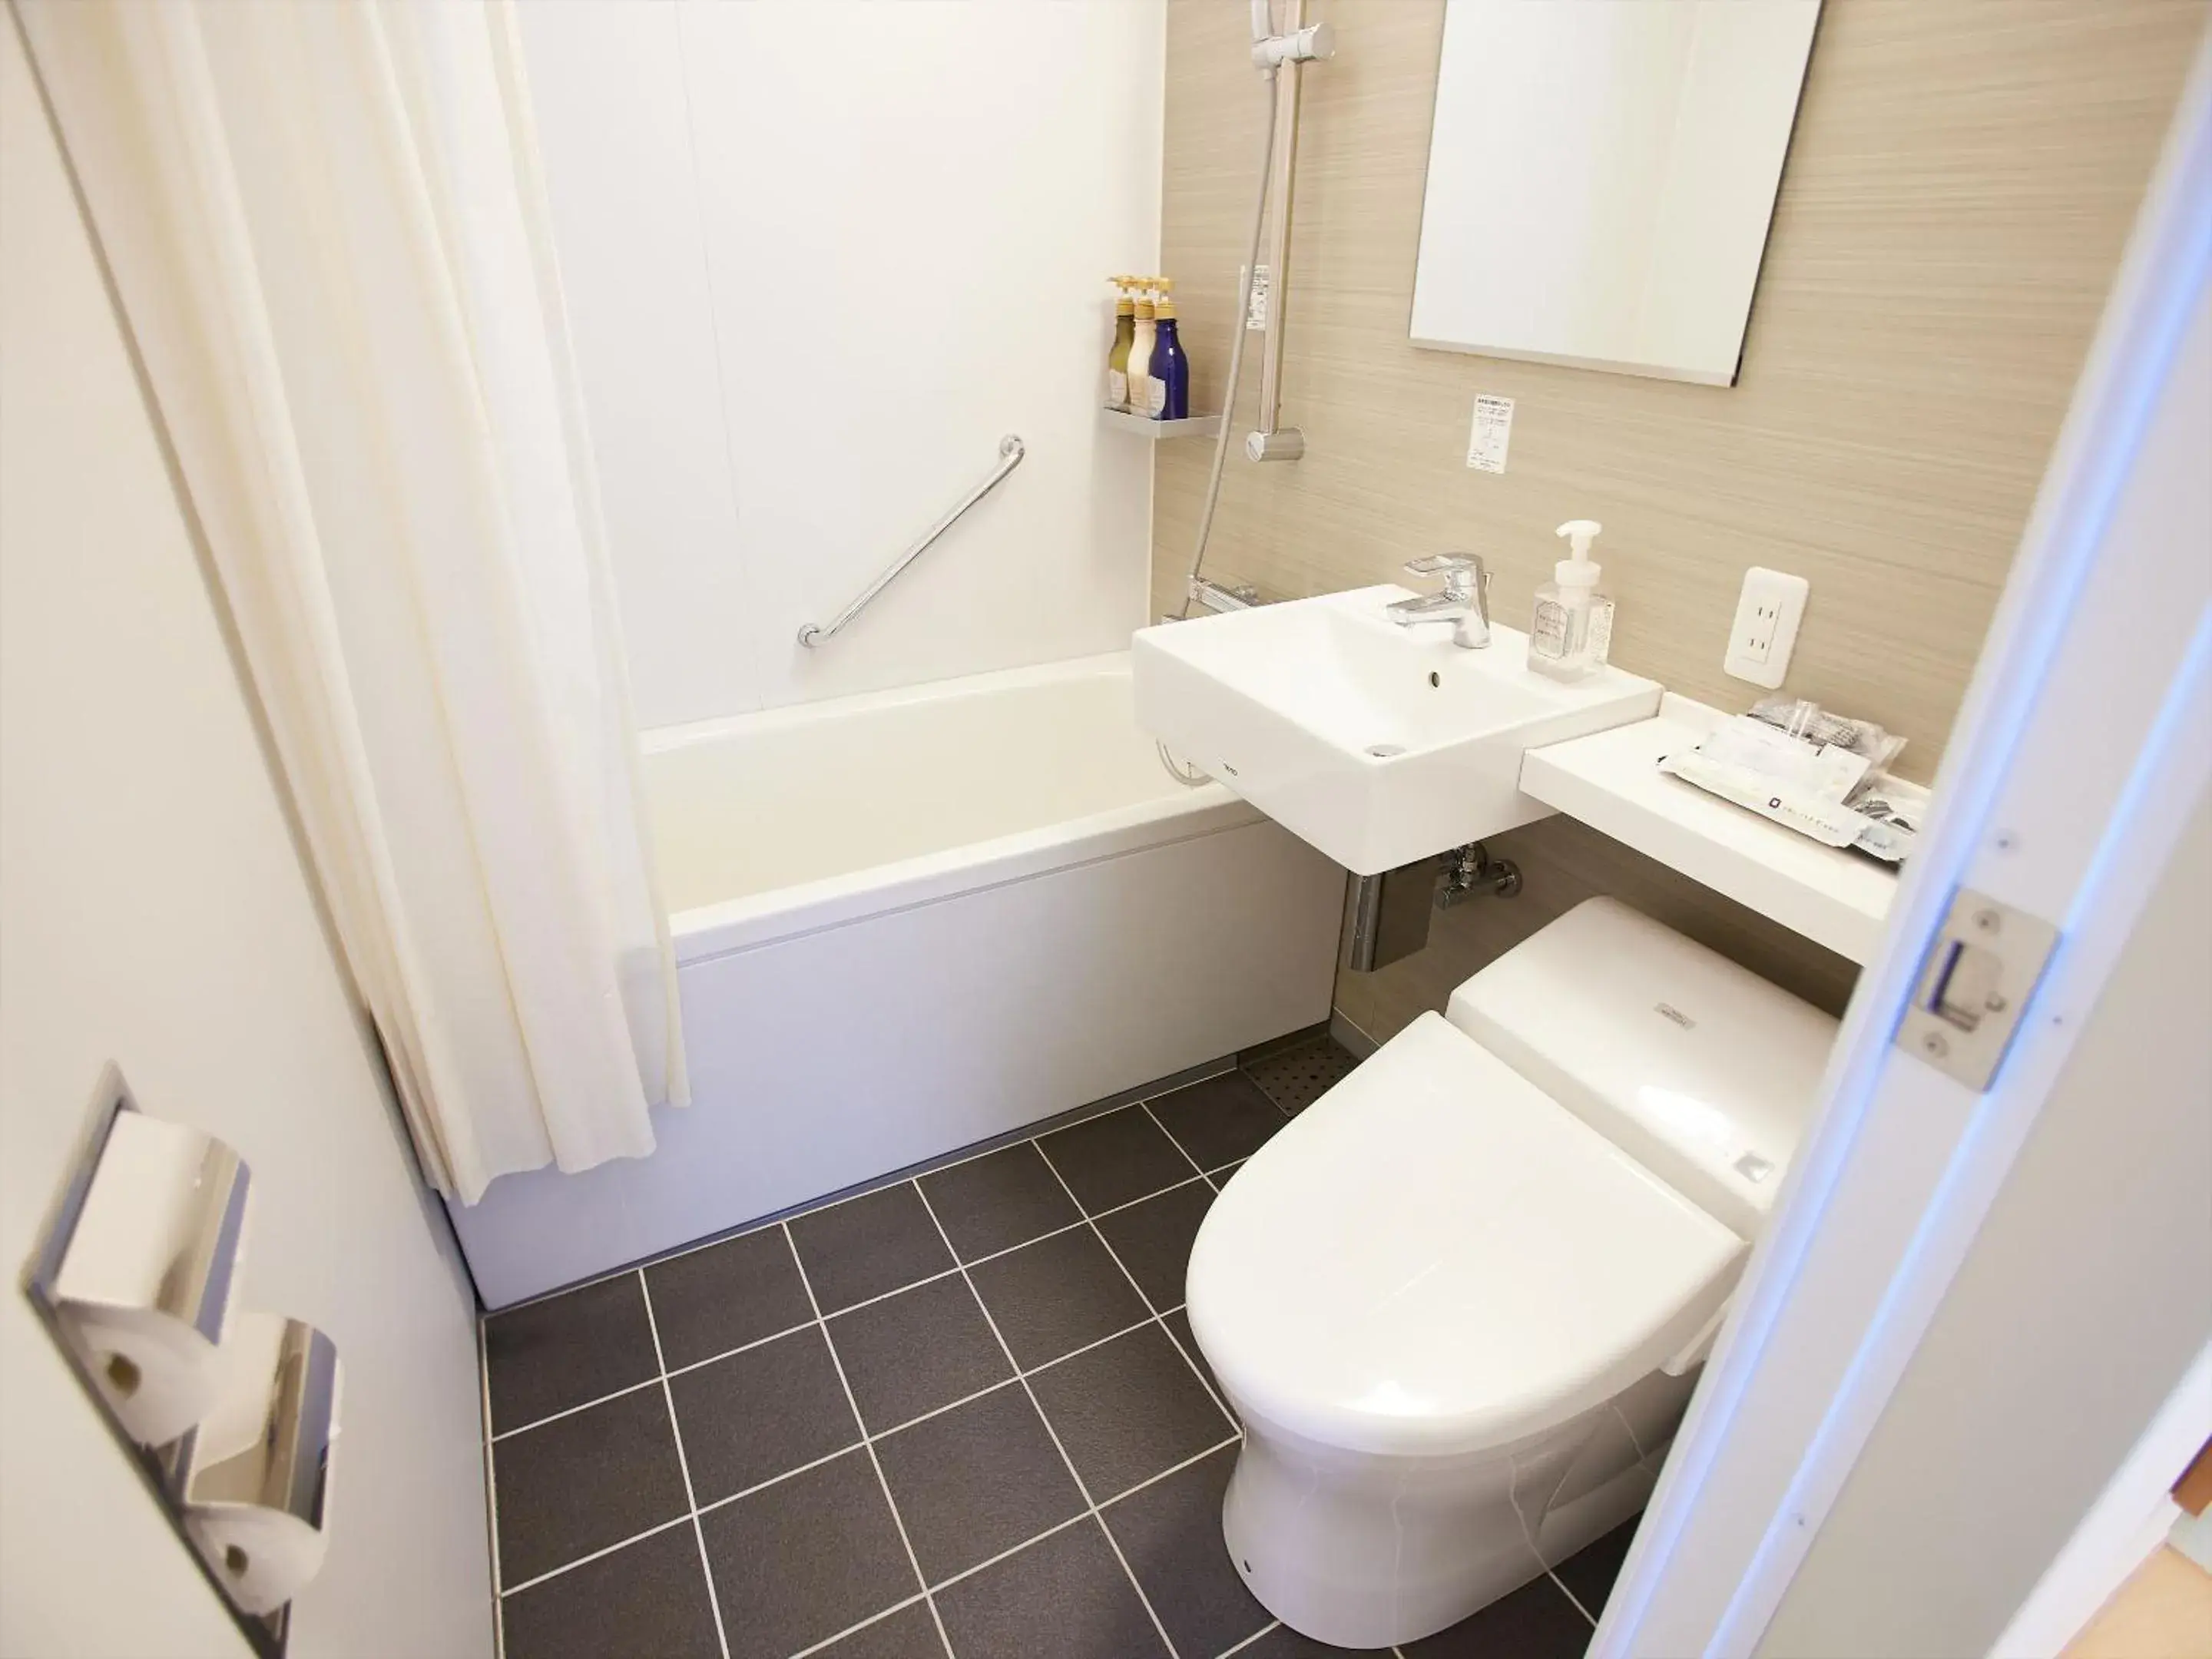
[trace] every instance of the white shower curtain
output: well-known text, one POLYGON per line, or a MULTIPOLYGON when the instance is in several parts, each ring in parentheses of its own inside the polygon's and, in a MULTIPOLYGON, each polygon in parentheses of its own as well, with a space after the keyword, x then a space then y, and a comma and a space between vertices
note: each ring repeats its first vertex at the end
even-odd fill
POLYGON ((344 951, 388 1056, 427 1173, 441 1189, 472 1203, 495 1176, 552 1163, 571 1170, 653 1148, 648 1106, 686 1098, 672 953, 652 872, 611 586, 510 0, 19 0, 18 9, 265 718, 344 951))

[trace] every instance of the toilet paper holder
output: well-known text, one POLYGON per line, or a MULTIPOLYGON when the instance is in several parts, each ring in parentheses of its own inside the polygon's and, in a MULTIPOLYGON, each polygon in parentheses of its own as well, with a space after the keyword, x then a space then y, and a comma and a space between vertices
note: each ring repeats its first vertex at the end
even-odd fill
POLYGON ((253 1580, 264 1595, 244 1594, 254 1565, 244 1547, 220 1545, 244 1516, 308 1540, 319 1565, 336 1420, 338 1365, 328 1337, 301 1322, 231 1311, 231 1297, 243 1238, 250 1170, 222 1140, 157 1121, 172 1164, 189 1164, 189 1177, 117 1200, 116 1176, 94 1195, 104 1158, 123 1170, 155 1139, 145 1130, 117 1131, 140 1110, 118 1067, 109 1063, 97 1084, 76 1153, 21 1279, 27 1298, 173 1528, 260 1659, 282 1659, 289 1630, 289 1602, 269 1606, 264 1575, 253 1580), (96 1348, 85 1328, 106 1316, 177 1322, 183 1342, 206 1341, 228 1368, 216 1407, 162 1445, 144 1444, 125 1419, 141 1380, 128 1357, 96 1348), (139 1235, 127 1248, 109 1234, 128 1226, 139 1235), (242 1328, 254 1340, 242 1346, 230 1338, 242 1328), (115 1271, 117 1261, 134 1263, 139 1271, 115 1271))

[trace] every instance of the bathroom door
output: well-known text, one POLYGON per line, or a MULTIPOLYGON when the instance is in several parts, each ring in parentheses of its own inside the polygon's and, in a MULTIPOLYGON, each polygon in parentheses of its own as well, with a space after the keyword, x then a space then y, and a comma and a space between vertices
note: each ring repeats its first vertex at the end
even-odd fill
MULTIPOLYGON (((2086 1030, 2109 987, 2139 988, 2131 1017, 2194 982, 2205 933, 2190 931, 2212 780, 2212 40, 2205 44, 2143 207, 1937 783, 1938 813, 1905 879, 1883 950, 1863 975, 1826 1082, 1826 1103, 1759 1247, 1591 1648, 1593 1656, 1760 1654, 1799 1577, 1863 1456, 2067 1066, 2095 1060, 2086 1030), (2021 982, 2011 1046, 1984 1087, 1963 1083, 1893 1040, 1927 983, 1923 971, 1956 895, 1978 894, 2057 930, 2049 964, 2021 982)), ((2136 1028, 2131 1046, 2102 1055, 2107 1103, 2184 1104, 2202 1115, 2203 1015, 2166 1014, 2136 1028)), ((1968 1523, 1972 1546, 1936 1532, 1938 1504, 1898 1502, 1871 1522, 1923 1554, 2033 1583, 2035 1540, 1968 1523)), ((2124 1190, 2051 1224, 2124 1231, 2146 1218, 2124 1190)), ((2035 1333, 2026 1329, 1989 1345, 1983 1376, 2002 1378, 2035 1333)), ((2124 1287, 2054 1287, 2051 1321, 2124 1287)), ((2055 1437, 2113 1431, 2086 1419, 2048 1425, 2055 1437)), ((1895 1582, 1860 1586, 1863 1600, 1907 1599, 1895 1582)), ((1951 1445, 1923 1469, 1932 1479, 1966 1448, 1951 1445)), ((1875 1655, 1873 1642, 1819 1650, 1875 1655)))
POLYGON ((0 1269, 9 1282, 0 1295, 0 1655, 241 1656, 246 1644, 117 1447, 14 1282, 70 1163, 103 1063, 118 1062, 143 1109, 221 1134, 246 1158, 254 1174, 240 1301, 311 1320, 336 1340, 346 1370, 326 1565, 296 1605, 293 1659, 349 1655, 489 1659, 494 1644, 472 1295, 434 1200, 417 1182, 373 1050, 325 937, 118 324, 11 16, 0 19, 0 1269))

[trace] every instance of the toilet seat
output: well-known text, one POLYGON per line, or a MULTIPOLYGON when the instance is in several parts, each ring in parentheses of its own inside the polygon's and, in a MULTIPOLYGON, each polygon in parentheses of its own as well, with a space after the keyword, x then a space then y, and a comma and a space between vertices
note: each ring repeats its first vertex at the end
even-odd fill
POLYGON ((1224 1188, 1203 1224, 1189 1260, 1188 1311, 1199 1344, 1240 1408, 1323 1446, 1388 1455, 1443 1456, 1510 1443, 1571 1419, 1658 1367, 1699 1334, 1732 1288, 1747 1245, 1443 1018, 1423 1015, 1273 1139, 1224 1188))

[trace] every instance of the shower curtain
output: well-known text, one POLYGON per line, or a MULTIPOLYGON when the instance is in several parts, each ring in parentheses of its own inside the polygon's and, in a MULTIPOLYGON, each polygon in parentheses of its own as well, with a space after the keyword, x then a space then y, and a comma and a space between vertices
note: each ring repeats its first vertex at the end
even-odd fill
MULTIPOLYGON (((618 625, 510 0, 17 0, 20 15, 348 963, 386 1052, 427 1175, 441 1191, 472 1203, 497 1175, 553 1163, 570 1171, 653 1148, 648 1106, 687 1098, 672 953, 652 871, 618 625)), ((148 834, 160 833, 161 803, 146 802, 148 834)))

